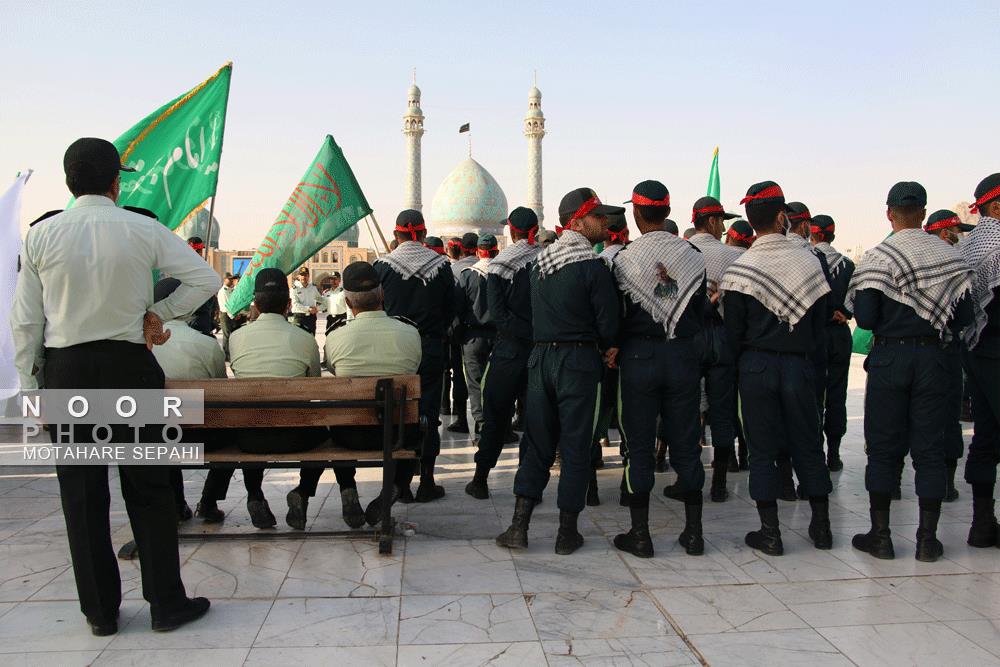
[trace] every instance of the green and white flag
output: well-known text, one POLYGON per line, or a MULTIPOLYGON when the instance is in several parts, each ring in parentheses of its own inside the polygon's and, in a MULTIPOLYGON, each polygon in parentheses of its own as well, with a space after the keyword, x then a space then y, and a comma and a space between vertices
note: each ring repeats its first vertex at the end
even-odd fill
POLYGON ((262 268, 278 268, 288 276, 328 243, 343 233, 372 211, 341 149, 329 134, 319 152, 292 193, 241 276, 241 280, 227 300, 227 311, 234 314, 249 306, 253 299, 254 272, 262 268))
POLYGON ((162 223, 173 231, 194 211, 216 194, 232 69, 232 64, 228 63, 199 85, 167 103, 147 116, 113 142, 121 154, 123 163, 136 169, 135 173, 122 172, 119 204, 146 208, 154 212, 162 223))
POLYGON ((715 147, 706 194, 718 200, 720 197, 720 181, 718 163, 719 148, 715 147))

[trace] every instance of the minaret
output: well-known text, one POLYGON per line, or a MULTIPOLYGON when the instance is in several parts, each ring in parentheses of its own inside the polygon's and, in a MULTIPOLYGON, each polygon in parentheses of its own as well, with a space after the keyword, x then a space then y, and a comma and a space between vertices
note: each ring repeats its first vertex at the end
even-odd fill
POLYGON ((415 82, 415 69, 414 80, 408 91, 407 113, 403 116, 403 130, 407 145, 407 165, 404 186, 404 196, 403 207, 407 209, 422 210, 421 184, 421 138, 424 133, 424 116, 420 106, 421 92, 415 82))
POLYGON ((545 134, 545 119, 541 109, 541 94, 537 86, 533 85, 529 93, 529 100, 528 111, 525 119, 524 134, 528 141, 527 200, 527 206, 536 212, 540 225, 543 221, 542 184, 542 139, 545 134))

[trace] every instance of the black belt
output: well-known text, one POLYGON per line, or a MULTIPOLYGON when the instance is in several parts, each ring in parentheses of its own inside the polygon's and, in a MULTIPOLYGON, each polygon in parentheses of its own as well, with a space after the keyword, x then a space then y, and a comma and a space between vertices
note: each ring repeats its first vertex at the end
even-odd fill
POLYGON ((576 348, 590 348, 597 349, 597 343, 593 341, 539 341, 534 344, 537 346, 558 348, 562 347, 567 348, 575 347, 576 348))
POLYGON ((908 345, 927 346, 944 347, 943 341, 937 337, 921 336, 892 337, 882 336, 876 336, 874 339, 874 345, 889 345, 893 344, 908 345))
POLYGON ((809 354, 804 352, 784 351, 778 351, 752 346, 746 346, 745 351, 765 353, 781 357, 793 357, 805 359, 809 359, 809 354))

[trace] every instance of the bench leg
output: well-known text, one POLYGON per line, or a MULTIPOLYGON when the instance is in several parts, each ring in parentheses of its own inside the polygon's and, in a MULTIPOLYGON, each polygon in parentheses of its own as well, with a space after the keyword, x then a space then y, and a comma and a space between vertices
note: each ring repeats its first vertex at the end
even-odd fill
POLYGON ((390 456, 383 461, 383 476, 381 494, 381 508, 379 546, 379 554, 392 554, 393 522, 391 513, 392 505, 392 497, 394 492, 396 461, 390 456))

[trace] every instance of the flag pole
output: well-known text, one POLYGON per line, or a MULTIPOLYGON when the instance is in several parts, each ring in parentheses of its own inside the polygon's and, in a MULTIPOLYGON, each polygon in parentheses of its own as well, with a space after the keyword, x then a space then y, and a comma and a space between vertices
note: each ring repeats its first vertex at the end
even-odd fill
MULTIPOLYGON (((216 198, 214 194, 211 198, 208 213, 208 220, 206 236, 204 248, 204 255, 206 262, 208 261, 211 242, 211 237, 213 226, 214 210, 216 198)), ((221 157, 221 150, 220 152, 220 159, 221 157)))
POLYGON ((390 253, 391 251, 384 235, 372 211, 369 216, 374 224, 376 230, 384 246, 386 253, 390 253))
POLYGON ((367 215, 365 218, 366 228, 369 234, 369 237, 372 239, 376 256, 378 259, 380 256, 377 245, 375 242, 375 234, 372 230, 371 222, 367 215))

